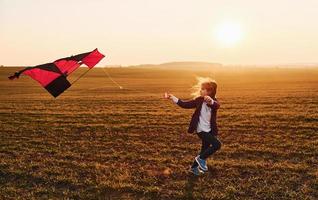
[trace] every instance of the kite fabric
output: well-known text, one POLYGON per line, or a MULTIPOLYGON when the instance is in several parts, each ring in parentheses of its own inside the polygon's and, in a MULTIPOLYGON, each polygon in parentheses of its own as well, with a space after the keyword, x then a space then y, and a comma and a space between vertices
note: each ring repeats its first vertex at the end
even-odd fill
POLYGON ((67 79, 67 76, 75 70, 80 67, 81 64, 85 64, 90 70, 101 60, 106 57, 98 51, 98 49, 93 50, 93 51, 59 59, 53 62, 26 68, 17 72, 13 75, 8 78, 11 80, 18 78, 22 74, 30 76, 31 78, 35 80, 43 86, 52 96, 57 97, 72 85, 67 79))

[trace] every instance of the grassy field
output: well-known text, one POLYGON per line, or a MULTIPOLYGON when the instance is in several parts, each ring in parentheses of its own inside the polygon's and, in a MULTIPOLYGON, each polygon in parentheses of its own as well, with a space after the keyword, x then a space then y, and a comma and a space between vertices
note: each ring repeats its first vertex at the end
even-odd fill
MULTIPOLYGON (((101 69, 94 69, 58 98, 54 99, 32 79, 25 76, 15 81, 6 80, 17 69, 1 67, 0 75, 0 199, 64 198, 83 199, 318 199, 318 69, 240 69, 218 70, 210 72, 130 68, 114 68, 106 70, 125 88, 121 91, 107 78, 101 69), (219 137, 223 144, 222 149, 208 160, 209 172, 203 176, 196 178, 190 175, 187 170, 200 147, 200 142, 196 135, 189 135, 181 141, 179 135, 186 132, 189 120, 193 111, 181 109, 161 97, 166 89, 180 98, 189 99, 192 85, 196 82, 195 76, 214 76, 219 85, 218 97, 222 105, 218 113, 219 137)), ((77 78, 77 72, 71 79, 77 78)))

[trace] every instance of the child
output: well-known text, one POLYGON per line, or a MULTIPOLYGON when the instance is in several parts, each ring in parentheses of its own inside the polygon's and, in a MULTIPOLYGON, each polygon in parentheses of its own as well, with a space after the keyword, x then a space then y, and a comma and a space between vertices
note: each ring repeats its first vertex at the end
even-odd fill
POLYGON ((192 116, 189 126, 188 132, 192 133, 196 132, 199 137, 202 141, 201 151, 200 151, 199 155, 195 157, 194 161, 190 169, 190 172, 198 176, 201 171, 203 173, 209 170, 206 164, 206 159, 218 150, 219 150, 221 146, 221 142, 217 139, 218 130, 217 126, 216 119, 217 110, 220 106, 216 98, 216 92, 217 86, 216 82, 209 79, 205 79, 199 83, 200 88, 198 93, 201 94, 193 100, 187 101, 183 101, 171 94, 165 93, 165 98, 170 99, 175 103, 181 107, 189 109, 195 108, 194 114, 192 116))

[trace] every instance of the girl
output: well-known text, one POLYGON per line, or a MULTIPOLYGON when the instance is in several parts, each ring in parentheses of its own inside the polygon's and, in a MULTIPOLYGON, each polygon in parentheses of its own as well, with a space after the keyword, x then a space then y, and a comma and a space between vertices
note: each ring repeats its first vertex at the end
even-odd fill
POLYGON ((217 139, 218 130, 216 120, 217 111, 220 106, 216 98, 216 94, 217 86, 216 82, 210 79, 206 78, 199 80, 197 87, 199 87, 197 93, 200 95, 193 100, 187 101, 183 101, 171 94, 165 93, 165 98, 170 99, 175 103, 181 107, 189 109, 195 108, 194 114, 193 114, 189 125, 188 132, 192 133, 196 132, 199 137, 202 141, 201 151, 198 156, 196 156, 190 170, 193 174, 197 175, 201 172, 203 173, 209 170, 206 164, 206 159, 218 150, 219 150, 221 146, 221 142, 217 139))

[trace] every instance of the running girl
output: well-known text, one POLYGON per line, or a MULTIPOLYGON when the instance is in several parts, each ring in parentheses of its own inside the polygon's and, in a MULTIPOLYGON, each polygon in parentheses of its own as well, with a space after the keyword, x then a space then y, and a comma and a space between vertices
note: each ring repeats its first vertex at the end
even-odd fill
POLYGON ((183 108, 190 109, 194 108, 195 110, 193 115, 189 124, 188 132, 192 133, 196 132, 199 137, 202 141, 201 151, 200 151, 199 155, 194 158, 194 161, 190 169, 190 172, 198 176, 201 171, 203 173, 209 170, 206 163, 206 159, 220 149, 221 143, 217 137, 218 131, 217 125, 216 121, 217 111, 220 106, 216 98, 216 94, 217 86, 216 82, 207 78, 203 79, 199 79, 197 94, 197 96, 195 99, 188 101, 183 101, 171 94, 165 93, 165 98, 170 99, 179 106, 183 108))

